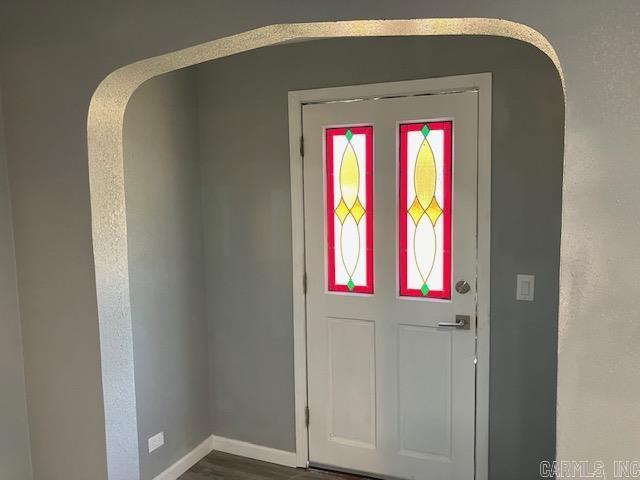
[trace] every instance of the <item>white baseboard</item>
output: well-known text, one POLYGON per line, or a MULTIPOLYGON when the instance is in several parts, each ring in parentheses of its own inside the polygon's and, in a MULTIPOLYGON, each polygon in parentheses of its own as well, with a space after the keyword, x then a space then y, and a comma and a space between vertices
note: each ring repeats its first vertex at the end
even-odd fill
POLYGON ((212 435, 163 472, 154 478, 154 480, 176 480, 198 462, 213 450, 263 461, 286 466, 293 467, 297 466, 295 453, 271 448, 250 443, 212 435))
POLYGON ((166 470, 154 478, 154 480, 176 480, 194 465, 211 452, 212 449, 211 444, 211 437, 209 437, 179 460, 172 465, 166 470))
POLYGON ((211 438, 211 450, 216 450, 222 452, 250 458, 291 467, 297 467, 296 453, 271 448, 250 443, 212 435, 211 438))

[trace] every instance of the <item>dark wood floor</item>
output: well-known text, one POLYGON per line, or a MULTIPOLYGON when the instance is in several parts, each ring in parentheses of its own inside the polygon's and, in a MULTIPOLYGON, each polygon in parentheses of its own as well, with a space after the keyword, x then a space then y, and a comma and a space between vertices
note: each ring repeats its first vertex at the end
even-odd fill
POLYGON ((190 470, 180 477, 180 480, 300 480, 364 480, 363 478, 350 475, 330 473, 322 471, 299 469, 287 467, 219 452, 213 451, 209 455, 193 466, 190 470))

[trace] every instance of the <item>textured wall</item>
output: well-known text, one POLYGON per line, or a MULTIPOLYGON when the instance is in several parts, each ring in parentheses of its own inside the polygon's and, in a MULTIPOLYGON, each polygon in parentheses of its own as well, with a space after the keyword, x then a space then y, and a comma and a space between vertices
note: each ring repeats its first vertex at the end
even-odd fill
POLYGON ((200 179, 195 79, 191 70, 183 70, 152 79, 142 85, 134 94, 127 108, 124 125, 125 190, 127 203, 129 267, 134 350, 139 448, 141 480, 152 479, 190 451, 210 435, 207 348, 207 325, 205 316, 204 275, 201 236, 200 179), (165 446, 148 454, 147 438, 161 431, 165 434, 165 446))
MULTIPOLYGON (((640 257, 634 254, 640 230, 637 213, 640 162, 635 161, 640 145, 637 81, 640 71, 638 54, 640 11, 636 0, 580 0, 520 2, 506 0, 448 1, 326 0, 322 2, 267 0, 222 0, 218 2, 147 0, 134 4, 123 0, 102 3, 90 1, 48 2, 28 0, 0 2, 0 82, 3 86, 8 156, 14 224, 33 464, 36 478, 82 480, 90 470, 98 480, 106 477, 107 462, 91 220, 87 152, 87 109, 95 88, 111 71, 134 62, 268 24, 362 18, 494 17, 523 23, 543 33, 557 51, 565 73, 567 96, 559 341, 558 420, 558 457, 568 459, 598 459, 633 458, 640 449, 640 417, 635 406, 640 395, 640 383, 637 312, 640 307, 640 257)), ((110 105, 105 105, 101 119, 110 123, 110 105)), ((117 310, 120 299, 115 295, 109 302, 117 310)))
POLYGON ((207 297, 210 301, 212 422, 214 434, 295 451, 293 407, 293 356, 289 158, 287 90, 424 78, 490 71, 493 75, 492 192, 492 336, 490 426, 490 476, 493 480, 538 479, 538 461, 555 458, 556 355, 564 113, 562 86, 553 63, 534 47, 509 39, 472 37, 341 39, 263 49, 198 66, 201 144, 203 171, 205 247, 208 274, 207 297), (515 301, 516 273, 536 273, 536 301, 532 303, 515 301))
POLYGON ((14 480, 28 480, 32 478, 29 439, 25 395, 25 383, 21 331, 18 303, 12 218, 8 186, 4 131, 0 95, 0 479, 14 480))

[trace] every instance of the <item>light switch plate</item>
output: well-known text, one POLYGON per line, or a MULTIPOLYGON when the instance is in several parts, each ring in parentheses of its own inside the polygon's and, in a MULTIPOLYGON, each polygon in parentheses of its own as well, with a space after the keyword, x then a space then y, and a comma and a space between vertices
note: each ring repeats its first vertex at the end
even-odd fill
POLYGON ((519 274, 517 276, 517 284, 516 299, 520 301, 534 301, 534 297, 535 275, 519 274))
POLYGON ((153 436, 148 439, 148 449, 149 453, 153 452, 155 450, 163 445, 164 445, 164 436, 163 432, 161 432, 153 436))

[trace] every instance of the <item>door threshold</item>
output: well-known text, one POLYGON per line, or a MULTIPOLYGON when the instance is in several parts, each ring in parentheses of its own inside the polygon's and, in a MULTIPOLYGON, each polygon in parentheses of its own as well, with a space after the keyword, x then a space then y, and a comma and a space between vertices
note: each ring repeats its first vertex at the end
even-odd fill
POLYGON ((338 467, 332 466, 327 466, 319 464, 310 464, 308 468, 309 471, 333 475, 342 480, 404 480, 397 477, 383 476, 379 475, 373 476, 369 473, 343 468, 345 469, 338 469, 338 467))

